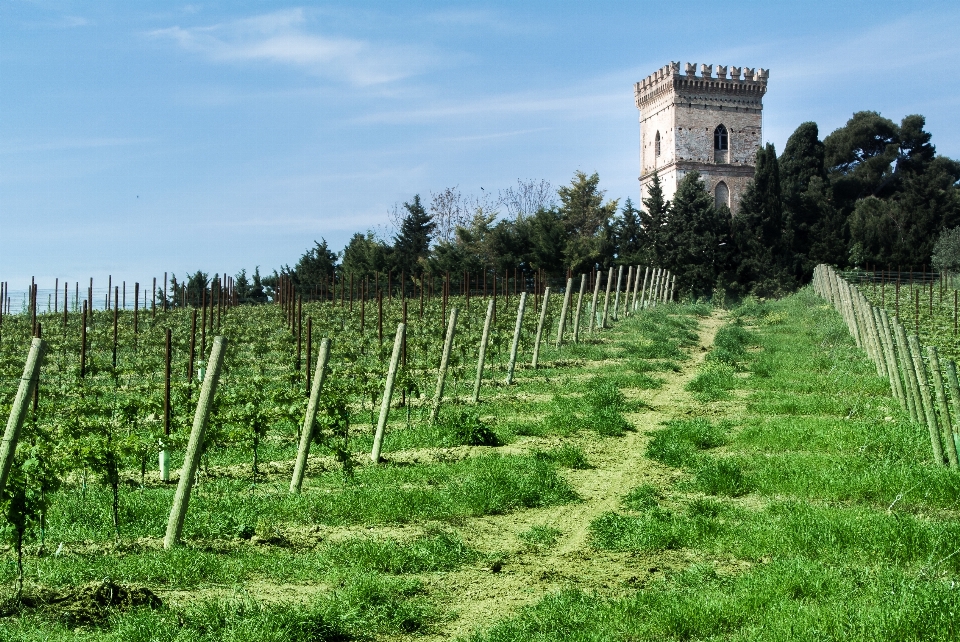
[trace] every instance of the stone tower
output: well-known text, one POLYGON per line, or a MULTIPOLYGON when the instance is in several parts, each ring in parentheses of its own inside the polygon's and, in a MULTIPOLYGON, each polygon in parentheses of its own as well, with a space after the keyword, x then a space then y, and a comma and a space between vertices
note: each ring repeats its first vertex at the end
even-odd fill
POLYGON ((690 171, 699 171, 709 192, 713 195, 718 205, 725 204, 736 214, 742 193, 754 173, 755 155, 762 141, 762 98, 766 90, 769 70, 717 65, 717 74, 713 75, 713 65, 700 64, 700 75, 696 75, 696 63, 686 63, 684 75, 680 73, 680 62, 671 62, 635 85, 635 103, 640 112, 640 165, 641 199, 647 198, 649 184, 656 170, 660 178, 665 198, 672 199, 683 176, 690 171))

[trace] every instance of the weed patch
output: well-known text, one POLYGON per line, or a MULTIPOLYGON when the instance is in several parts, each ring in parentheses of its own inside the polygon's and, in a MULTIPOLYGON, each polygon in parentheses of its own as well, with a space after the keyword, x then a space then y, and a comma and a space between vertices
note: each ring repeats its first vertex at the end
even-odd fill
POLYGON ((562 534, 561 530, 545 525, 534 525, 529 529, 520 533, 519 537, 524 543, 533 548, 539 549, 552 547, 557 541, 562 534))
POLYGON ((647 456, 666 465, 680 468, 690 465, 696 460, 698 451, 714 448, 726 444, 727 426, 717 425, 704 418, 696 418, 688 420, 675 420, 667 422, 666 426, 655 433, 647 448, 647 456))
POLYGON ((592 468, 582 450, 575 446, 568 444, 564 444, 556 448, 545 451, 535 451, 534 456, 539 459, 548 461, 565 468, 582 470, 592 468))

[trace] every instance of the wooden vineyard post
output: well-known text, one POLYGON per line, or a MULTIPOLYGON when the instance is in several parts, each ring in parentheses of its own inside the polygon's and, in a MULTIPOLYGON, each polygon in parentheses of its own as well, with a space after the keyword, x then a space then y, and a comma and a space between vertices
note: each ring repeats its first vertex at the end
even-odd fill
POLYGON ((613 267, 609 268, 606 290, 601 321, 601 329, 608 327, 608 310, 609 298, 613 280, 613 267))
POLYGON ((308 316, 307 321, 306 353, 306 380, 305 387, 308 392, 311 390, 312 383, 311 372, 309 368, 309 364, 312 359, 312 316, 308 316))
POLYGON ((585 293, 587 274, 581 274, 581 282, 576 307, 574 318, 573 339, 574 343, 579 343, 579 333, 582 305, 582 301, 585 293))
POLYGON ((192 388, 192 382, 195 376, 194 368, 195 362, 196 344, 197 312, 196 308, 193 308, 191 316, 191 331, 189 347, 187 380, 191 383, 190 391, 192 388))
POLYGON ((940 431, 950 468, 958 469, 958 459, 957 450, 952 435, 951 419, 937 350, 935 346, 927 346, 927 351, 939 415, 939 423, 940 431))
POLYGON ((139 294, 140 290, 138 281, 134 283, 134 303, 133 326, 134 335, 138 334, 138 326, 139 304, 139 294))
POLYGON ((119 287, 115 285, 114 296, 113 332, 112 340, 112 365, 115 370, 117 366, 118 329, 119 311, 119 287))
POLYGON ((860 313, 861 319, 866 330, 866 334, 868 350, 868 354, 873 359, 878 376, 883 378, 887 376, 879 344, 879 334, 875 325, 875 320, 872 311, 872 306, 857 292, 857 299, 858 309, 860 313))
POLYGON ((525 309, 527 295, 526 291, 521 293, 518 308, 517 318, 508 365, 508 369, 506 379, 506 385, 511 385, 513 381, 513 377, 516 361, 519 342, 522 325, 523 314, 525 309))
MULTIPOLYGON (((302 357, 302 332, 303 328, 302 301, 302 295, 299 295, 294 303, 296 307, 296 315, 295 319, 296 327, 296 349, 295 372, 295 377, 299 378, 300 374, 302 357)), ((309 361, 305 367, 309 369, 309 361)))
POLYGON ((671 282, 669 296, 668 301, 674 301, 674 296, 676 279, 676 275, 671 275, 671 282))
POLYGON ((652 267, 650 275, 650 281, 642 295, 641 308, 652 307, 654 303, 653 299, 653 295, 657 282, 660 268, 652 267))
POLYGON ((532 361, 531 365, 533 369, 537 369, 538 365, 540 348, 542 336, 548 310, 548 306, 550 291, 550 287, 545 287, 543 295, 543 300, 535 338, 532 361))
MULTIPOLYGON (((306 470, 308 458, 319 401, 319 397, 325 378, 330 351, 330 338, 323 338, 320 345, 313 382, 310 391, 310 395, 301 432, 299 445, 292 478, 289 490, 290 493, 299 493, 301 489, 304 475, 306 470)), ((308 316, 308 328, 311 320, 308 316)))
POLYGON ((493 316, 495 305, 494 298, 488 300, 488 306, 479 350, 476 380, 473 393, 473 403, 479 403, 479 398, 486 352, 489 338, 490 328, 493 316))
POLYGON ((86 357, 87 335, 87 301, 84 300, 81 321, 81 335, 80 358, 80 378, 84 378, 86 373, 86 357))
POLYGON ((623 318, 624 317, 628 316, 630 292, 634 278, 634 270, 633 266, 628 266, 628 272, 624 294, 623 318))
POLYGON ((375 464, 380 462, 380 455, 392 397, 400 356, 405 334, 405 324, 399 323, 397 329, 394 345, 385 385, 379 417, 370 458, 375 464))
MULTIPOLYGON (((955 411, 960 411, 960 383, 958 380, 956 366, 953 360, 946 360, 946 366, 947 382, 955 411)), ((951 439, 956 450, 960 451, 960 436, 957 431, 960 424, 960 418, 953 416, 951 418, 951 439)))
POLYGON ((908 407, 904 388, 902 383, 901 376, 897 363, 891 331, 887 317, 884 310, 876 310, 878 324, 881 330, 889 379, 891 384, 892 391, 904 408, 908 407))
POLYGON ((653 295, 659 281, 659 277, 661 268, 654 268, 651 275, 651 280, 648 291, 644 295, 642 306, 647 307, 652 307, 655 303, 654 297, 653 295))
POLYGON ((438 375, 437 385, 430 416, 431 423, 436 423, 443 397, 446 376, 449 364, 449 360, 452 349, 458 315, 458 309, 452 306, 449 318, 438 375))
MULTIPOLYGON (((164 437, 168 437, 170 433, 171 413, 171 363, 172 359, 171 338, 171 329, 167 328, 165 332, 165 380, 163 410, 163 423, 164 437)), ((159 454, 159 463, 161 478, 162 481, 169 481, 169 452, 167 449, 168 445, 165 438, 161 443, 161 448, 159 454)))
POLYGON ((596 323, 596 311, 598 302, 600 283, 599 273, 598 271, 595 278, 594 291, 592 301, 590 308, 590 316, 589 331, 591 334, 594 332, 596 323))
POLYGON ((359 284, 360 292, 359 291, 360 303, 360 322, 359 331, 362 336, 365 326, 365 304, 367 293, 365 287, 365 280, 361 280, 359 284))
POLYGON ((922 420, 922 411, 919 400, 919 391, 904 329, 900 321, 894 318, 893 327, 899 359, 898 367, 903 376, 907 402, 907 408, 912 421, 919 424, 922 420))
POLYGON ((623 264, 618 267, 614 305, 612 311, 612 320, 619 320, 619 301, 623 275, 623 264))
POLYGON ((909 335, 907 338, 913 362, 920 394, 920 400, 922 404, 922 412, 925 417, 930 436, 935 462, 939 465, 943 465, 944 454, 940 438, 937 420, 930 393, 928 380, 925 367, 923 363, 921 350, 918 338, 914 335, 909 335))
POLYGON ((39 384, 39 375, 43 357, 47 346, 41 338, 34 338, 31 342, 24 369, 12 406, 0 448, 0 493, 2 493, 14 458, 21 429, 33 395, 39 384))
MULTIPOLYGON (((637 311, 637 302, 638 286, 640 285, 639 272, 640 267, 639 264, 636 268, 636 277, 634 283, 634 289, 632 294, 631 307, 631 311, 637 311)), ((649 270, 649 266, 645 266, 643 283, 643 287, 645 287, 649 270)))
POLYGON ((568 278, 566 284, 565 292, 558 326, 556 344, 557 349, 561 348, 568 310, 572 295, 572 278, 568 278))
POLYGON ((163 543, 165 549, 171 549, 179 543, 189 502, 197 466, 199 462, 205 435, 206 426, 219 379, 227 340, 221 336, 215 336, 198 402, 186 452, 163 543))

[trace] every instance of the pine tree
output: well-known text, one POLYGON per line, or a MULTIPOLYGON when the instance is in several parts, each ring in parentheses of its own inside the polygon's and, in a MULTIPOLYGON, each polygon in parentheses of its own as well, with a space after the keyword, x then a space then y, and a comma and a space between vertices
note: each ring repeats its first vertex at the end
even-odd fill
POLYGON ((642 201, 644 208, 640 213, 641 239, 642 251, 644 262, 657 266, 662 265, 665 258, 665 249, 664 240, 665 228, 669 215, 670 203, 664 200, 662 186, 657 172, 655 171, 648 189, 648 197, 642 201))
POLYGON ((599 175, 595 173, 589 176, 581 171, 577 171, 569 186, 563 186, 558 189, 558 194, 561 200, 560 214, 567 237, 565 245, 564 258, 567 267, 577 272, 595 264, 604 257, 600 247, 603 238, 600 233, 608 222, 615 214, 618 203, 616 200, 603 203, 604 191, 599 189, 599 175))
POLYGON ((421 259, 426 259, 429 253, 431 239, 436 226, 431 216, 423 205, 418 193, 411 202, 405 202, 403 206, 407 213, 402 220, 399 231, 394 240, 393 254, 395 271, 410 274, 419 273, 421 259))
POLYGON ((252 279, 252 285, 249 296, 250 303, 261 304, 265 303, 269 300, 259 270, 259 266, 256 266, 252 279))
POLYGON ((707 192, 698 172, 694 171, 685 175, 678 185, 677 193, 671 205, 667 224, 662 228, 663 258, 662 266, 676 273, 678 291, 691 293, 695 297, 710 296, 729 269, 730 247, 730 218, 727 208, 716 208, 713 197, 707 192))
POLYGON ((250 282, 247 276, 245 269, 241 269, 239 273, 235 276, 234 285, 234 291, 239 302, 240 303, 249 303, 248 298, 250 294, 251 288, 250 282))
POLYGON ((640 224, 640 213, 633 205, 632 200, 628 197, 625 202, 620 214, 615 220, 612 227, 612 237, 614 248, 618 263, 625 264, 636 264, 642 261, 641 251, 642 247, 642 232, 640 224))
POLYGON ((308 288, 320 286, 333 274, 336 266, 337 254, 329 249, 326 239, 322 239, 322 243, 314 241, 315 246, 304 253, 293 270, 291 271, 294 282, 298 286, 308 288))

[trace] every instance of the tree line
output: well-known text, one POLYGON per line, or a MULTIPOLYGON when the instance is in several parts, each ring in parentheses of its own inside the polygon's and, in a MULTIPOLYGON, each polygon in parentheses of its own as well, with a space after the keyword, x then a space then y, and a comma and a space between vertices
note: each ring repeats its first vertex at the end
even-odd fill
MULTIPOLYGON (((678 293, 702 298, 720 292, 727 296, 779 296, 808 281, 816 264, 892 270, 960 269, 960 162, 937 154, 922 115, 908 115, 898 124, 874 111, 861 111, 821 141, 816 122, 803 122, 790 136, 781 156, 770 143, 757 151, 755 175, 742 196, 737 215, 716 204, 697 171, 684 175, 672 200, 665 200, 658 176, 638 209, 629 197, 623 201, 606 199, 597 175, 577 171, 569 184, 555 189, 546 181, 518 181, 517 187, 478 196, 463 195, 457 188, 447 188, 424 202, 418 194, 392 211, 395 232, 389 239, 370 231, 355 233, 343 249, 335 252, 323 238, 306 251, 294 266, 286 265, 261 278, 258 268, 251 277, 244 270, 234 278, 241 302, 266 302, 282 276, 304 291, 314 291, 342 276, 449 274, 522 271, 557 276, 620 265, 654 265, 676 273, 678 293)), ((187 275, 197 293, 206 274, 187 275)))

